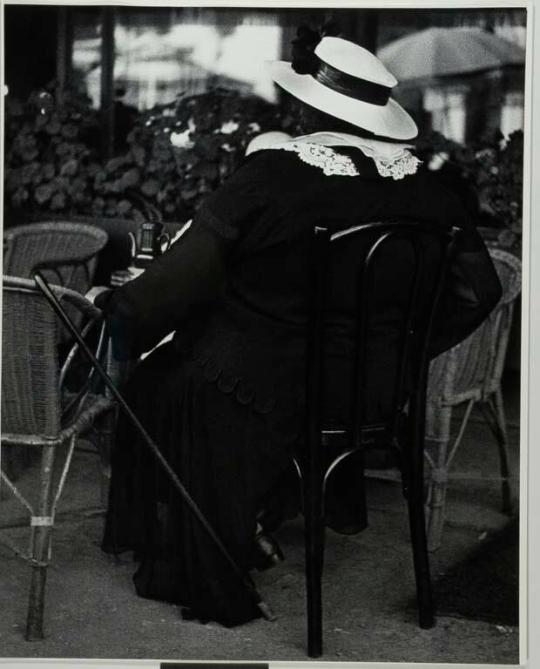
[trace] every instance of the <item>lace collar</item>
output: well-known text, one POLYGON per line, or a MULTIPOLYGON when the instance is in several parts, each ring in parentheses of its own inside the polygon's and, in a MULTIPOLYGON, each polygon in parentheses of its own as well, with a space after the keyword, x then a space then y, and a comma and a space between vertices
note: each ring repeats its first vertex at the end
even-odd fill
POLYGON ((321 132, 298 137, 286 142, 275 144, 271 149, 294 151, 301 160, 322 170, 325 175, 357 176, 360 174, 354 163, 348 156, 340 155, 332 147, 343 146, 359 148, 362 153, 373 160, 380 175, 398 180, 416 172, 421 161, 410 153, 411 144, 393 143, 363 138, 345 133, 321 132))

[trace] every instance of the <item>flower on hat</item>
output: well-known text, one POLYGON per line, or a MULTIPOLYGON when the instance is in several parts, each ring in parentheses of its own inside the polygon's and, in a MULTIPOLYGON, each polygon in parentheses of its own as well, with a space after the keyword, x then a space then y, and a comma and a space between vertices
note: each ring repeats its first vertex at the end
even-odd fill
POLYGON ((341 36, 341 31, 338 25, 334 22, 327 22, 318 30, 314 30, 305 24, 300 26, 297 31, 297 36, 292 42, 292 61, 291 65, 294 71, 298 74, 313 74, 317 67, 317 58, 314 53, 315 49, 324 36, 341 36))

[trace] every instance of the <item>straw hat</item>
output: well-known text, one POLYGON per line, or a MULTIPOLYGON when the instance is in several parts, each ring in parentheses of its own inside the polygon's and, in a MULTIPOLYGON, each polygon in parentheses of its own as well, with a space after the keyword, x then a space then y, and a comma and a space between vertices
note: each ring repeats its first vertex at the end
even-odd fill
POLYGON ((417 136, 418 130, 413 118, 389 95, 398 82, 377 57, 365 49, 349 41, 336 37, 324 36, 308 56, 304 55, 300 67, 293 58, 293 63, 278 61, 270 62, 270 72, 274 82, 301 101, 325 113, 382 137, 400 140, 409 140, 417 136))

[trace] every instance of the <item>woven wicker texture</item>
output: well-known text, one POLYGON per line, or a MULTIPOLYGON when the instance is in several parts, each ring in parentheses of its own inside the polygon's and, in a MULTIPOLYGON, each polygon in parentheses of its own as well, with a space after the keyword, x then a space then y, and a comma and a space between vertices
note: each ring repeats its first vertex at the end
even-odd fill
POLYGON ((89 289, 95 268, 98 253, 103 249, 107 241, 107 234, 99 228, 85 224, 65 222, 45 222, 14 227, 4 232, 4 258, 3 273, 8 275, 29 278, 35 265, 44 261, 57 261, 60 266, 59 270, 63 280, 61 284, 83 294, 89 289), (85 264, 69 264, 83 256, 92 256, 85 264))
POLYGON ((57 356, 57 331, 56 318, 50 307, 40 295, 9 289, 4 284, 3 299, 2 343, 2 432, 18 433, 23 432, 55 436, 59 430, 59 411, 58 382, 59 366, 57 356))
POLYGON ((485 420, 496 440, 499 452, 502 510, 506 513, 511 513, 513 509, 509 448, 501 383, 513 313, 513 307, 521 286, 521 265, 518 259, 505 251, 492 249, 490 253, 502 284, 503 294, 500 301, 488 318, 468 339, 436 359, 431 365, 426 410, 426 428, 427 448, 425 453, 429 466, 429 483, 427 499, 428 515, 427 537, 430 550, 440 548, 445 516, 446 496, 451 464, 460 445, 474 406, 479 405, 485 420), (464 405, 457 425, 452 423, 453 410, 456 405, 464 405))
MULTIPOLYGON (((31 572, 26 629, 26 640, 44 639, 43 621, 46 573, 51 556, 51 542, 56 510, 68 475, 78 435, 91 427, 98 415, 107 413, 109 426, 98 435, 97 446, 103 460, 110 451, 110 439, 113 433, 113 403, 108 396, 90 394, 92 377, 84 374, 77 389, 71 387, 69 392, 62 390, 67 370, 75 358, 77 347, 72 347, 61 369, 57 345, 60 323, 51 305, 32 279, 3 276, 2 457, 8 452, 7 461, 0 471, 1 482, 26 509, 30 517, 30 540, 25 549, 7 537, 1 542, 30 564, 31 572), (27 446, 40 446, 41 463, 39 480, 30 499, 16 486, 9 470, 13 448, 26 455, 32 450, 27 446), (63 460, 60 473, 54 463, 58 454, 63 460), (64 456, 57 447, 68 442, 64 456)), ((101 312, 83 296, 73 290, 50 285, 57 298, 67 310, 78 313, 85 322, 83 334, 88 334, 91 325, 102 325, 101 312)), ((97 357, 104 351, 107 343, 101 329, 95 351, 97 357)))
MULTIPOLYGON (((3 281, 2 364, 2 437, 9 442, 9 435, 37 435, 41 437, 58 438, 61 428, 59 416, 61 403, 59 377, 60 372, 57 346, 59 323, 51 307, 31 280, 4 276, 3 281)), ((81 315, 96 316, 101 312, 75 291, 58 287, 52 287, 64 305, 70 305, 72 311, 76 309, 81 315)))
MULTIPOLYGON (((11 228, 4 233, 4 257, 3 274, 31 279, 33 267, 42 262, 54 262, 58 272, 46 271, 48 281, 72 289, 84 295, 91 287, 97 263, 97 255, 107 244, 107 233, 97 227, 87 224, 57 221, 37 223, 11 228)), ((75 310, 69 308, 68 313, 78 327, 81 321, 75 310)), ((59 332, 59 341, 65 341, 69 338, 63 330, 59 332)))

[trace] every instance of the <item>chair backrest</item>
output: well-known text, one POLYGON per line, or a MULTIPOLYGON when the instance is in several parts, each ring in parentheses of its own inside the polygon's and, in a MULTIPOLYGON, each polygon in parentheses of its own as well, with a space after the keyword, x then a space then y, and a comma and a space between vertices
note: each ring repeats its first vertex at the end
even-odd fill
POLYGON ((466 339, 448 352, 444 353, 432 362, 430 371, 429 394, 453 405, 476 394, 478 398, 493 391, 499 386, 503 372, 513 314, 514 303, 521 290, 521 263, 517 257, 503 250, 491 248, 489 252, 500 280, 502 288, 502 297, 488 318, 466 339))
MULTIPOLYGON (((54 267, 54 271, 47 270, 46 275, 49 281, 84 295, 92 285, 97 263, 98 255, 106 245, 108 237, 106 232, 95 226, 79 223, 56 221, 35 223, 11 228, 4 232, 3 274, 28 279, 32 277, 32 271, 39 264, 46 263, 54 267)), ((75 310, 68 306, 68 313, 78 327, 81 321, 80 316, 75 310)), ((67 342, 70 338, 65 329, 60 329, 57 334, 59 342, 67 342)))
POLYGON ((500 249, 491 249, 490 253, 503 288, 503 294, 498 306, 497 321, 494 325, 495 340, 493 364, 485 388, 489 391, 499 384, 502 378, 512 323, 515 302, 521 291, 522 266, 520 260, 512 254, 500 249))
MULTIPOLYGON (((94 279, 96 285, 109 285, 112 272, 126 268, 132 263, 132 241, 129 234, 136 236, 142 222, 129 219, 74 215, 70 219, 70 223, 78 225, 85 224, 102 229, 108 236, 107 244, 100 253, 95 272, 94 279)), ((184 227, 185 223, 163 222, 164 231, 172 238, 184 227)), ((63 220, 60 216, 56 217, 52 216, 49 221, 54 222, 63 220)))
POLYGON ((344 361, 343 374, 337 375, 343 387, 343 379, 350 399, 344 426, 354 448, 366 443, 378 432, 391 439, 396 433, 402 408, 411 391, 420 395, 426 390, 427 350, 433 316, 446 271, 455 231, 448 229, 434 229, 432 225, 417 222, 365 223, 332 235, 325 229, 316 229, 313 274, 313 302, 308 359, 308 425, 314 439, 324 420, 324 406, 332 394, 339 391, 329 383, 334 368, 344 361), (347 310, 350 325, 348 337, 340 337, 345 328, 343 315, 347 310), (346 340, 353 344, 345 356, 346 340), (350 313, 356 314, 351 324, 350 313))
POLYGON ((98 254, 107 244, 107 233, 97 227, 85 224, 59 221, 23 225, 8 229, 4 234, 4 243, 3 274, 31 279, 33 267, 42 262, 53 262, 57 264, 60 276, 55 282, 83 294, 91 287, 98 254))
MULTIPOLYGON (((57 342, 60 324, 51 306, 32 280, 15 277, 3 276, 2 329, 1 421, 2 435, 34 435, 38 437, 56 438, 61 427, 60 364, 57 342)), ((57 286, 52 287, 58 298, 77 312, 95 318, 99 311, 82 296, 74 291, 57 286)))

